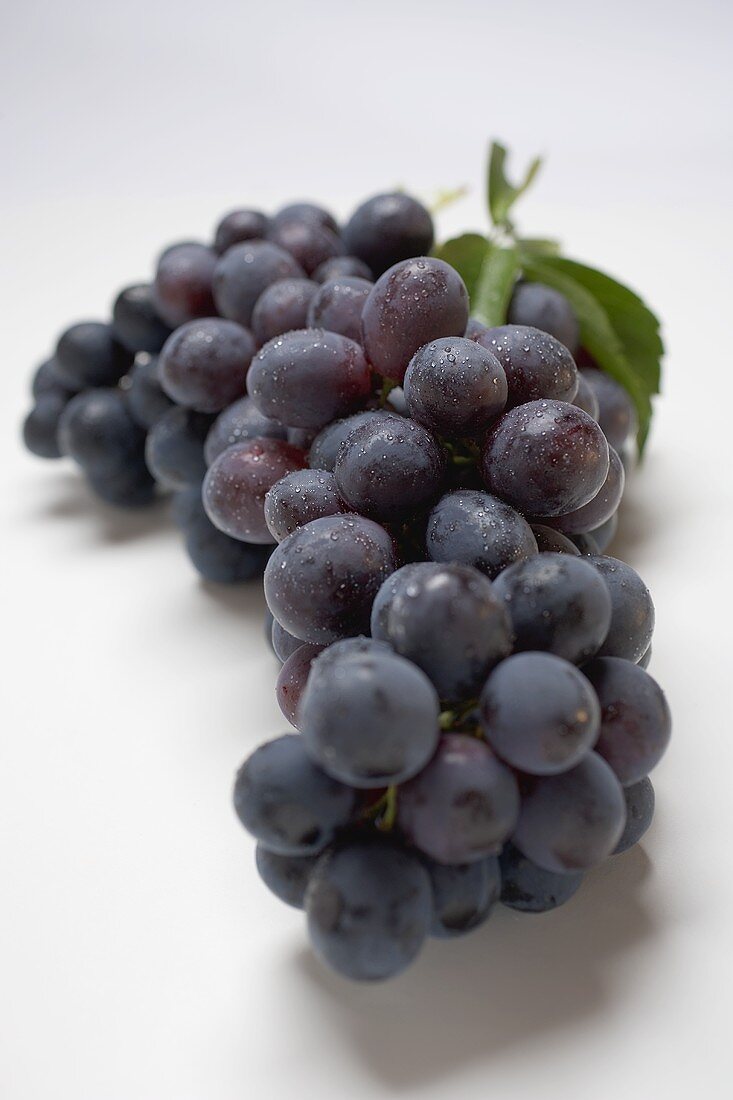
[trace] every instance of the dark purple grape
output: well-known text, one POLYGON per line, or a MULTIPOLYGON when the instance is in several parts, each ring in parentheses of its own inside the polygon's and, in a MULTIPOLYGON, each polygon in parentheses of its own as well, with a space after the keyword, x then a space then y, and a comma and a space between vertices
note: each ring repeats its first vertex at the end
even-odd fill
POLYGON ((403 193, 388 193, 372 197, 356 209, 343 229, 343 239, 346 251, 363 260, 375 275, 380 275, 390 267, 400 261, 429 253, 435 240, 432 217, 426 208, 415 199, 403 193))
POLYGON ((206 581, 222 584, 239 584, 262 576, 269 554, 269 547, 248 544, 227 536, 212 524, 205 512, 199 486, 194 486, 184 491, 189 499, 184 515, 181 514, 182 502, 176 503, 179 520, 184 536, 186 551, 195 569, 206 581))
POLYGON ((523 794, 519 821, 512 839, 521 852, 540 867, 557 873, 583 871, 605 860, 614 850, 623 832, 626 812, 623 790, 612 770, 596 752, 590 752, 572 769, 561 774, 536 778, 528 782, 523 794))
POLYGON ((628 393, 617 381, 601 370, 592 367, 581 370, 583 376, 594 392, 599 408, 597 419, 611 446, 620 451, 629 438, 635 435, 638 427, 636 412, 628 393))
POLYGON ((234 245, 255 239, 262 239, 266 237, 270 223, 266 215, 258 210, 248 209, 236 209, 224 216, 218 224, 215 231, 214 248, 217 254, 221 255, 234 245))
POLYGON ((493 579, 507 566, 537 554, 537 544, 531 528, 525 519, 507 504, 485 492, 474 490, 456 490, 445 495, 432 510, 427 525, 426 544, 429 557, 435 562, 457 562, 475 567, 493 579))
POLYGON ((55 359, 51 359, 42 363, 36 370, 32 378, 31 390, 33 398, 37 400, 42 397, 51 395, 68 401, 78 390, 67 385, 61 378, 58 372, 55 359))
POLYGON ((565 553, 575 556, 580 556, 580 551, 571 540, 560 532, 542 524, 532 524, 531 529, 536 540, 539 552, 548 552, 565 553))
POLYGON ((291 445, 295 446, 304 451, 308 452, 315 438, 318 433, 314 429, 287 427, 287 440, 291 445))
POLYGON ((351 432, 340 450, 335 469, 336 482, 341 496, 354 511, 382 521, 404 518, 414 511, 428 506, 437 498, 444 487, 446 474, 446 456, 439 443, 428 430, 412 421, 395 415, 372 418, 351 432))
POLYGON ((306 273, 310 275, 325 261, 344 254, 345 249, 338 235, 332 230, 315 222, 284 218, 275 220, 268 233, 268 239, 292 255, 306 273))
POLYGON ((159 353, 172 329, 161 318, 156 307, 153 287, 149 284, 137 284, 125 288, 118 294, 113 306, 113 330, 118 341, 133 353, 146 352, 152 355, 159 353))
POLYGON ((596 750, 608 763, 623 786, 635 784, 645 777, 656 765, 663 755, 670 740, 671 722, 669 708, 664 694, 656 682, 645 670, 629 661, 613 657, 601 657, 584 666, 584 671, 594 688, 601 706, 601 725, 596 750))
POLYGON ((261 879, 274 895, 286 904, 298 909, 303 909, 305 904, 305 894, 309 879, 319 857, 315 856, 300 856, 284 855, 273 852, 258 844, 256 851, 256 866, 261 879))
POLYGON ((309 306, 319 290, 318 285, 309 279, 301 278, 288 278, 278 280, 266 288, 257 300, 252 315, 252 330, 258 345, 262 345, 277 336, 291 331, 305 328, 308 323, 309 306))
POLYGON ((357 837, 345 841, 322 855, 310 877, 305 902, 310 940, 316 955, 339 974, 354 980, 365 981, 385 980, 401 972, 415 959, 428 933, 432 915, 432 895, 428 874, 417 858, 385 837, 357 837))
POLYGON ((513 773, 497 759, 486 743, 468 735, 451 733, 443 736, 433 759, 417 777, 399 789, 397 803, 397 822, 405 837, 418 849, 442 864, 459 864, 477 861, 497 853, 516 825, 520 806, 519 790, 513 773))
POLYGON ((356 413, 349 417, 338 420, 326 425, 316 436, 309 450, 309 465, 313 468, 331 472, 335 471, 336 464, 343 445, 351 432, 365 424, 387 419, 393 414, 385 410, 369 410, 356 413))
POLYGON ((87 471, 87 482, 96 496, 106 503, 116 508, 135 509, 150 506, 156 499, 155 482, 140 454, 137 458, 127 463, 124 467, 111 471, 106 469, 87 471))
POLYGON ((510 324, 533 327, 551 335, 574 354, 579 344, 579 324, 574 310, 567 298, 560 292, 553 288, 540 283, 520 282, 515 289, 509 304, 507 318, 510 324))
POLYGON ((489 432, 482 458, 482 475, 489 490, 526 514, 541 517, 565 515, 587 503, 601 490, 609 470, 609 447, 597 423, 575 406, 561 401, 538 400, 522 405, 503 414, 489 432))
POLYGON ((323 650, 322 646, 300 642, 298 646, 282 665, 276 684, 276 697, 282 713, 294 728, 300 728, 298 713, 301 699, 307 683, 314 660, 323 650))
POLYGON ((379 373, 400 383, 415 352, 425 344, 442 337, 463 336, 468 319, 468 293, 461 277, 452 267, 438 259, 419 256, 391 266, 376 282, 365 303, 362 318, 362 341, 369 363, 379 373))
POLYGON ((443 939, 463 935, 482 925, 488 918, 500 895, 501 881, 498 858, 491 856, 483 860, 461 865, 444 865, 431 860, 426 863, 431 882, 433 897, 433 917, 430 931, 432 936, 443 939))
POLYGON ((499 757, 514 768, 532 775, 552 775, 573 768, 593 746, 599 734, 600 710, 594 691, 585 676, 572 664, 552 654, 540 652, 517 653, 501 662, 489 675, 481 696, 481 723, 486 739, 499 757))
POLYGON ((476 569, 460 564, 431 563, 416 563, 401 583, 388 586, 389 602, 379 599, 372 622, 373 632, 422 669, 432 681, 442 699, 456 701, 473 698, 478 694, 490 670, 511 651, 511 632, 509 617, 501 600, 495 595, 491 582, 476 569))
POLYGON ((90 388, 109 387, 114 386, 130 367, 133 360, 132 354, 117 341, 110 325, 98 322, 82 322, 72 326, 61 335, 57 345, 54 360, 56 373, 64 386, 74 391, 90 388))
POLYGON ((583 371, 578 371, 578 388, 572 403, 584 411, 595 420, 598 420, 599 414, 599 403, 594 390, 588 381, 583 371))
POLYGON ((461 337, 448 337, 432 341, 417 350, 411 360, 404 377, 404 392, 410 415, 418 422, 440 434, 451 437, 472 436, 482 433, 504 408, 507 398, 507 383, 504 370, 497 358, 475 341, 461 337))
POLYGON ((268 528, 276 541, 280 542, 296 529, 317 518, 343 513, 346 508, 338 493, 334 475, 325 471, 309 469, 299 469, 285 476, 270 489, 265 497, 264 516, 268 528))
POLYGON ((269 561, 265 576, 265 595, 273 614, 289 632, 307 641, 328 644, 341 638, 368 632, 371 604, 382 583, 396 566, 392 539, 382 527, 360 516, 344 515, 318 519, 295 531, 279 544, 269 561))
POLYGON ((501 903, 509 907, 524 912, 546 912, 564 904, 577 892, 584 878, 583 872, 557 873, 540 867, 525 856, 512 844, 506 844, 499 858, 501 873, 501 903))
POLYGON ((204 451, 207 464, 211 465, 222 452, 231 446, 258 438, 286 439, 287 431, 283 425, 262 415, 250 397, 245 396, 232 403, 219 414, 213 423, 207 436, 204 451))
POLYGON ((130 412, 139 425, 147 430, 151 429, 160 417, 173 407, 173 403, 163 390, 160 383, 158 355, 138 354, 129 374, 125 391, 130 412))
POLYGON ((572 512, 556 517, 547 519, 547 525, 556 527, 565 533, 570 534, 593 532, 595 538, 595 530, 600 527, 615 514, 622 499, 625 481, 624 468, 616 451, 609 445, 609 470, 601 489, 589 502, 572 512))
POLYGON ((584 532, 568 536, 576 547, 582 556, 596 556, 600 553, 598 544, 590 532, 584 532))
POLYGON ((500 362, 505 372, 508 390, 507 404, 509 408, 542 399, 571 402, 576 394, 578 386, 578 372, 572 356, 566 347, 550 335, 535 328, 517 325, 506 325, 490 329, 475 340, 479 345, 489 350, 500 362))
POLYGON ((370 369, 360 345, 342 336, 319 329, 304 329, 280 336, 266 344, 255 357, 247 379, 248 393, 263 414, 281 421, 291 427, 319 429, 330 422, 355 410, 365 403, 371 391, 370 369))
POLYGON ((211 416, 177 406, 173 406, 157 420, 148 433, 145 446, 145 459, 148 467, 155 478, 165 489, 182 490, 191 485, 200 486, 207 469, 204 457, 204 443, 212 423, 211 416))
POLYGON ((652 646, 651 643, 637 663, 640 667, 644 669, 648 669, 651 660, 652 652, 652 646))
POLYGON ((282 664, 299 648, 304 644, 302 640, 294 637, 274 618, 268 608, 268 613, 270 620, 270 627, 269 640, 275 654, 282 664))
POLYGON ((475 318, 470 317, 467 324, 465 332, 465 338, 475 341, 489 331, 489 327, 475 318))
POLYGON ((195 319, 214 316, 217 311, 212 293, 212 282, 218 255, 210 248, 197 242, 186 242, 169 247, 164 251, 158 262, 153 288, 153 297, 156 310, 165 323, 173 328, 195 319))
POLYGON ((59 446, 58 435, 59 422, 68 402, 68 397, 49 392, 40 396, 23 423, 23 439, 25 447, 36 456, 47 459, 60 458, 62 453, 59 446))
POLYGON ((306 748, 312 757, 328 774, 354 787, 367 789, 402 783, 416 775, 428 763, 436 748, 439 736, 439 700, 434 688, 423 672, 413 664, 393 652, 386 644, 368 639, 348 639, 330 646, 314 661, 298 712, 299 724, 306 748))
POLYGON ((213 294, 216 308, 221 315, 246 327, 251 325, 254 308, 262 293, 273 283, 286 278, 304 278, 303 270, 291 254, 270 241, 252 240, 231 246, 216 264, 213 276, 213 294))
POLYGON ((519 651, 545 651, 574 663, 581 663, 596 653, 606 637, 611 619, 611 600, 608 588, 590 562, 569 553, 542 553, 509 567, 494 582, 494 594, 504 601, 512 623, 515 649, 519 651))
POLYGON ((356 803, 356 796, 354 791, 326 775, 308 757, 301 737, 296 734, 286 734, 261 746, 253 752, 239 769, 234 788, 234 807, 243 826, 264 846, 270 850, 287 855, 310 855, 323 849, 333 838, 335 831, 350 822, 356 803))
POLYGON ((618 512, 617 510, 602 524, 593 530, 592 536, 598 547, 601 554, 605 555, 616 535, 619 521, 618 512))
POLYGON ((361 324, 364 305, 373 285, 370 281, 362 278, 342 276, 323 282, 319 290, 313 297, 308 308, 307 321, 309 327, 321 328, 338 333, 358 343, 361 343, 361 324))
POLYGON ((649 778, 643 778, 637 783, 624 788, 627 815, 625 828, 613 854, 620 854, 628 850, 640 841, 647 831, 652 822, 655 806, 655 796, 653 787, 649 778))
POLYGON ((261 438, 250 440, 226 449, 211 464, 204 479, 202 493, 205 509, 212 523, 227 535, 248 543, 267 544, 275 541, 266 524, 264 510, 265 497, 269 489, 285 475, 305 465, 305 454, 282 440, 261 438))
POLYGON ((329 230, 334 233, 338 234, 339 228, 335 219, 330 212, 318 205, 310 202, 300 201, 288 205, 282 208, 277 212, 272 220, 274 225, 296 221, 305 224, 313 224, 329 230))
POLYGON ((163 390, 177 403, 203 413, 217 413, 244 394, 246 375, 256 349, 253 337, 249 331, 236 323, 219 318, 205 318, 182 325, 167 340, 160 355, 159 372, 163 390))
POLYGON ((61 452, 73 458, 86 472, 100 475, 116 473, 135 461, 142 461, 144 434, 130 414, 123 393, 114 389, 92 389, 79 394, 70 400, 61 413, 58 423, 58 442, 61 452))
POLYGON ((634 569, 624 562, 609 556, 593 555, 590 561, 603 578, 611 594, 612 614, 610 626, 598 656, 624 658, 633 662, 638 662, 648 648, 652 638, 655 620, 655 610, 649 590, 634 569))
POLYGON ((339 279, 345 277, 351 277, 373 281, 373 274, 370 268, 356 256, 336 256, 323 262, 313 273, 312 278, 319 283, 324 283, 333 279, 339 279))

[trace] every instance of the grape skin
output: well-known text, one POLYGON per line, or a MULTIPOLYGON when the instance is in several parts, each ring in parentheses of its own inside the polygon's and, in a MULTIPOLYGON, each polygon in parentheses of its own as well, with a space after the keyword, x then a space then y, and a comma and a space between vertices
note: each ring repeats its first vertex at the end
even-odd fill
POLYGON ((61 398, 68 401, 78 390, 63 381, 58 372, 56 360, 52 358, 42 363, 33 374, 31 389, 34 400, 50 395, 61 398))
POLYGON ((312 328, 321 328, 338 333, 358 343, 361 343, 361 322, 364 305, 373 285, 370 281, 362 278, 341 276, 324 281, 310 302, 307 315, 307 325, 312 328))
POLYGON ((600 412, 599 403, 594 390, 588 381, 583 371, 578 371, 578 388, 575 396, 573 400, 573 404, 580 408, 598 422, 600 412))
POLYGON ((474 697, 482 686, 491 668, 511 651, 511 630, 508 614, 488 579, 475 568, 458 564, 418 563, 399 586, 393 586, 384 619, 384 636, 397 651, 420 667, 433 682, 442 700, 457 701, 474 697))
POLYGON ((136 460, 142 460, 144 435, 130 414, 123 396, 117 389, 95 389, 79 393, 66 404, 58 420, 58 442, 61 453, 69 455, 87 472, 99 475, 117 473, 136 460))
POLYGON ((79 391, 89 387, 113 387, 132 365, 133 355, 117 341, 110 325, 98 322, 82 322, 69 327, 60 337, 55 350, 54 361, 56 374, 65 387, 74 391, 79 391))
POLYGON ((268 233, 268 239, 292 255, 306 274, 311 275, 320 265, 328 260, 344 254, 344 246, 337 234, 329 228, 312 222, 294 219, 276 219, 268 233))
POLYGON ((608 444, 596 422, 574 406, 565 402, 540 400, 527 403, 503 414, 489 433, 482 457, 482 471, 487 488, 522 512, 537 517, 560 516, 579 508, 593 498, 602 487, 609 470, 608 444))
POLYGON ((464 935, 485 923, 500 895, 501 881, 498 858, 491 856, 483 860, 461 865, 443 865, 431 860, 426 860, 426 866, 431 882, 433 897, 433 915, 430 932, 433 937, 444 939, 464 935))
POLYGON ((385 530, 364 517, 348 514, 318 519, 295 531, 278 545, 268 563, 265 573, 265 593, 268 605, 275 616, 290 633, 306 641, 328 644, 341 638, 367 632, 372 602, 380 586, 396 566, 392 541, 385 530))
POLYGON ((634 407, 625 389, 606 373, 593 367, 582 369, 582 374, 594 393, 599 407, 597 419, 611 446, 620 451, 629 438, 637 433, 638 423, 634 407))
POLYGON ((375 283, 365 303, 362 318, 362 342, 369 362, 378 373, 401 383, 412 356, 424 344, 442 337, 456 337, 464 335, 468 318, 468 294, 462 279, 454 269, 438 259, 419 256, 391 266, 375 283))
POLYGON ((217 254, 221 255, 234 245, 253 239, 261 239, 266 236, 269 228, 269 220, 265 214, 259 211, 251 209, 237 209, 231 211, 221 219, 216 228, 214 240, 214 248, 217 254))
POLYGON ((427 872, 415 856, 384 838, 353 838, 327 851, 318 862, 309 879, 305 902, 310 940, 316 955, 334 970, 348 978, 363 981, 385 980, 401 972, 415 959, 429 931, 432 914, 431 886, 427 872))
POLYGON ((171 246, 163 252, 159 259, 154 282, 153 298, 157 312, 165 323, 173 328, 195 319, 214 316, 217 312, 212 291, 212 283, 217 260, 216 252, 204 245, 194 242, 185 242, 171 246))
POLYGON ((207 465, 211 465, 216 458, 228 447, 254 439, 267 438, 286 440, 287 429, 277 421, 267 418, 261 414, 250 397, 246 396, 240 398, 225 408, 214 421, 206 438, 204 452, 207 465))
POLYGON ((301 856, 283 855, 271 851, 259 844, 256 849, 256 867, 261 879, 268 888, 279 900, 292 907, 303 910, 305 905, 305 895, 309 879, 320 856, 301 856))
POLYGON ((590 561, 604 579, 611 595, 612 613, 610 626, 602 647, 598 651, 598 656, 619 657, 634 662, 639 661, 651 643, 655 621, 655 611, 650 592, 636 571, 626 563, 609 556, 591 555, 590 561))
POLYGON ((627 813, 625 828, 613 854, 620 854, 628 850, 640 841, 647 831, 652 822, 655 806, 655 796, 653 787, 649 778, 643 778, 639 782, 624 788, 627 813))
POLYGON ((462 864, 477 861, 496 854, 516 825, 520 806, 519 791, 513 773, 496 758, 486 743, 468 735, 451 733, 443 736, 433 759, 419 775, 399 789, 397 803, 397 821, 400 829, 415 847, 441 864, 462 864))
POLYGON ((434 231, 431 215, 422 204, 404 193, 388 193, 374 196, 359 206, 344 227, 342 236, 346 251, 364 261, 377 277, 398 262, 417 256, 427 255, 433 247, 434 231))
POLYGON ((38 457, 52 459, 62 457, 58 441, 58 428, 60 419, 68 402, 68 398, 51 392, 41 395, 25 419, 22 430, 24 445, 32 453, 38 457))
POLYGON ((488 493, 476 490, 457 490, 443 496, 430 514, 427 525, 426 544, 429 557, 436 562, 456 562, 473 566, 494 579, 505 567, 538 553, 537 542, 527 521, 511 507, 488 493))
POLYGON ((566 903, 580 889, 584 876, 582 872, 560 873, 550 871, 538 866, 525 856, 509 842, 503 849, 499 858, 502 878, 501 903, 517 911, 538 913, 549 911, 566 903))
POLYGON ((311 855, 320 851, 331 841, 336 831, 350 821, 356 805, 356 795, 354 791, 331 778, 314 765, 306 753, 299 734, 286 734, 262 745, 249 756, 237 773, 234 789, 234 808, 242 824, 260 844, 275 852, 285 855, 311 855))
POLYGON ((402 783, 418 773, 427 763, 435 751, 439 735, 439 701, 434 688, 424 673, 380 641, 347 639, 331 646, 314 661, 300 705, 298 716, 305 747, 315 761, 329 774, 345 783, 361 789, 380 788, 393 783, 402 783))
POLYGON ((637 783, 653 769, 662 757, 670 740, 671 728, 670 712, 664 694, 658 684, 645 670, 629 661, 613 657, 600 657, 589 663, 583 670, 597 694, 601 709, 601 725, 596 750, 608 763, 624 787, 637 783))
POLYGON ((246 375, 255 352, 255 345, 251 332, 233 322, 217 318, 209 318, 190 322, 179 327, 167 340, 160 354, 159 369, 162 388, 172 400, 179 404, 204 413, 217 413, 244 394, 246 375))
POLYGON ((150 506, 156 498, 154 479, 145 465, 140 454, 136 459, 115 470, 103 469, 86 471, 88 485, 98 498, 108 504, 118 508, 133 509, 150 506))
POLYGON ((505 602, 512 624, 515 651, 546 651, 575 664, 583 662, 598 652, 607 634, 611 620, 611 598, 607 587, 591 563, 569 554, 542 552, 536 556, 509 567, 494 582, 494 594, 505 602))
POLYGON ((593 529, 592 536, 596 544, 601 555, 605 555, 608 548, 612 544, 617 532, 619 521, 619 514, 617 510, 601 525, 593 529))
POLYGON ((276 213, 273 219, 273 224, 278 225, 295 221, 307 224, 314 224, 338 234, 339 230, 338 224, 331 213, 319 205, 310 202, 300 201, 285 206, 276 213))
POLYGON ((301 728, 298 714, 300 704, 314 660, 323 650, 322 646, 301 642, 284 662, 278 676, 276 687, 276 697, 282 713, 294 728, 301 728))
POLYGON ((268 342, 255 357, 247 378, 247 391, 263 415, 279 420, 290 427, 320 429, 333 420, 347 415, 365 403, 371 392, 371 375, 369 366, 359 345, 341 335, 318 329, 305 329, 288 333, 268 342))
POLYGON ((286 278, 304 278, 306 274, 291 254, 270 241, 253 240, 234 245, 219 258, 214 268, 212 284, 215 308, 208 313, 219 312, 223 317, 249 328, 256 303, 262 294, 271 284, 286 278))
POLYGON ((380 521, 396 520, 431 504, 439 495, 444 485, 446 470, 445 454, 434 436, 426 429, 410 420, 393 415, 371 418, 350 433, 340 450, 335 469, 335 477, 340 495, 354 511, 380 521))
POLYGON ((489 675, 481 695, 481 723, 486 739, 499 757, 514 768, 532 775, 550 775, 565 771, 577 764, 598 739, 600 725, 600 706, 587 678, 570 663, 552 654, 537 652, 517 653, 501 662, 489 675))
POLYGON ((344 255, 331 258, 319 265, 312 275, 313 280, 321 284, 331 280, 339 279, 343 277, 352 277, 366 280, 373 283, 373 274, 370 268, 361 260, 357 257, 344 255))
POLYGON ((211 521, 217 528, 233 538, 251 543, 266 544, 275 541, 265 521, 264 509, 265 497, 269 489, 285 475, 304 466, 305 454, 282 440, 261 438, 248 441, 226 449, 217 457, 209 468, 204 479, 202 493, 204 506, 211 521))
POLYGON ((231 538, 214 527, 205 512, 199 486, 195 485, 179 492, 175 504, 176 518, 184 536, 185 549, 193 566, 204 580, 219 584, 239 584, 261 576, 269 555, 269 547, 250 545, 231 538))
POLYGON ((165 323, 159 315, 156 307, 153 287, 148 284, 135 284, 120 291, 113 305, 113 330, 118 341, 133 353, 146 352, 150 354, 158 354, 171 332, 170 326, 165 323))
POLYGON ((507 400, 507 382, 504 370, 496 356, 474 341, 459 337, 451 337, 432 341, 416 351, 405 373, 404 384, 405 399, 411 416, 426 427, 449 437, 473 436, 485 430, 490 422, 503 410, 507 400))
POLYGON ((613 852, 623 832, 626 812, 623 791, 611 768, 596 752, 590 752, 573 768, 558 775, 538 777, 528 782, 523 794, 520 817, 512 840, 522 853, 543 869, 560 873, 585 870, 603 861, 613 852))
POLYGON ((625 480, 624 468, 616 451, 609 445, 609 468, 607 476, 600 490, 588 503, 573 511, 554 518, 550 517, 546 520, 547 526, 555 526, 566 534, 594 532, 610 519, 616 512, 623 496, 625 480))
POLYGON ((509 304, 507 317, 510 324, 531 326, 551 335, 567 348, 571 354, 575 354, 579 341, 579 326, 576 314, 567 298, 560 292, 544 284, 531 282, 520 282, 513 294, 509 304))
POLYGON ((295 530, 317 518, 342 513, 347 510, 338 493, 334 475, 320 470, 300 469, 288 474, 270 488, 265 496, 264 517, 269 530, 278 543, 295 530))
POLYGON ((543 524, 531 524, 531 528, 536 540, 539 552, 550 552, 565 553, 575 556, 580 556, 580 551, 570 539, 560 532, 543 524))
POLYGON ((174 405, 158 419, 148 433, 145 445, 145 462, 156 480, 166 489, 182 490, 191 485, 200 485, 207 469, 204 457, 204 442, 212 423, 211 416, 174 405))
POLYGON ((508 388, 507 407, 510 408, 540 399, 572 402, 578 390, 578 372, 572 356, 566 347, 547 333, 528 326, 510 324, 490 329, 476 338, 476 342, 495 356, 504 369, 508 388))
POLYGON ((302 640, 291 635, 272 615, 268 608, 267 614, 270 625, 269 629, 268 640, 277 658, 283 663, 299 648, 304 644, 302 640))
POLYGON ((349 417, 337 420, 326 425, 315 437, 309 451, 309 464, 311 468, 334 472, 339 455, 349 435, 357 428, 368 423, 375 423, 380 420, 389 419, 393 414, 387 411, 379 410, 369 410, 356 413, 349 417))
POLYGON ((173 402, 164 392, 160 383, 158 356, 138 354, 129 374, 126 392, 127 401, 130 412, 139 425, 149 431, 162 415, 173 407, 173 402))
POLYGON ((310 304, 318 291, 318 285, 309 279, 301 278, 287 278, 278 280, 265 289, 256 302, 252 315, 252 331, 257 343, 261 346, 277 336, 293 330, 306 327, 310 304))

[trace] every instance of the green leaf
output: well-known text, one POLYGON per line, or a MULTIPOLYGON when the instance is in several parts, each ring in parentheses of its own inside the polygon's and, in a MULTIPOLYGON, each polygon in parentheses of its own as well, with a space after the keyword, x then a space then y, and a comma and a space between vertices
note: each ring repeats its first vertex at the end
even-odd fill
POLYGON ((530 164, 520 184, 514 185, 506 177, 505 166, 507 155, 506 147, 497 142, 492 142, 489 157, 487 197, 489 210, 493 223, 498 226, 509 226, 508 214, 515 202, 529 187, 537 174, 542 163, 541 158, 535 158, 530 164))
POLYGON ((544 256, 557 256, 560 252, 560 242, 556 240, 547 238, 519 238, 518 243, 521 249, 528 253, 539 257, 544 256))
POLYGON ((471 308, 471 315, 490 327, 505 323, 508 305, 520 267, 519 254, 515 248, 501 247, 479 235, 471 233, 448 241, 437 250, 436 254, 456 269, 462 277, 468 290, 471 308))
POLYGON ((615 329, 609 314, 593 292, 562 266, 563 262, 550 257, 537 258, 525 254, 523 268, 525 275, 534 280, 553 287, 565 295, 575 310, 579 322, 581 343, 601 366, 625 388, 633 400, 639 420, 638 444, 641 455, 648 435, 652 412, 651 395, 654 391, 645 376, 628 358, 624 343, 615 329))
POLYGON ((603 307, 623 347, 627 359, 650 393, 655 394, 660 391, 661 361, 664 351, 664 346, 661 338, 659 320, 636 293, 601 271, 569 259, 557 257, 551 260, 552 266, 558 271, 569 276, 588 290, 603 307))

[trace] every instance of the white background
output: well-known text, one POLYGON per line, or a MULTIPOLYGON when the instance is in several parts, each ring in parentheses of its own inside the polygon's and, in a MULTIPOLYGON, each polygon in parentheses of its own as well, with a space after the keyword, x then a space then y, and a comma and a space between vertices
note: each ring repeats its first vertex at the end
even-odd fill
POLYGON ((3 0, 0 41, 2 249, 2 620, 4 687, 0 774, 0 1094, 8 1100, 234 1100, 246 1098, 565 1098, 729 1097, 732 1068, 728 1020, 733 984, 733 739, 731 733, 731 251, 731 9, 725 0, 574 2, 246 2, 3 0), (402 184, 429 200, 442 188, 469 183, 473 194, 440 220, 441 233, 482 225, 482 165, 489 136, 504 137, 519 163, 538 150, 549 155, 544 174, 519 211, 527 232, 562 235, 570 252, 620 274, 643 291, 664 318, 669 355, 647 463, 631 480, 617 552, 634 563, 653 589, 659 615, 652 670, 668 691, 675 719, 674 744, 656 775, 659 813, 643 847, 596 872, 569 907, 540 918, 500 911, 481 932, 462 942, 431 944, 412 971, 387 986, 355 988, 325 972, 307 952, 301 915, 277 903, 255 878, 252 845, 234 821, 228 798, 235 765, 260 741, 284 729, 272 695, 276 669, 262 642, 260 592, 215 590, 195 579, 164 509, 129 519, 92 502, 72 469, 25 456, 17 443, 29 372, 69 320, 105 315, 116 287, 149 275, 154 254, 169 240, 208 235, 218 215, 231 206, 313 196, 343 214, 373 191, 402 184))

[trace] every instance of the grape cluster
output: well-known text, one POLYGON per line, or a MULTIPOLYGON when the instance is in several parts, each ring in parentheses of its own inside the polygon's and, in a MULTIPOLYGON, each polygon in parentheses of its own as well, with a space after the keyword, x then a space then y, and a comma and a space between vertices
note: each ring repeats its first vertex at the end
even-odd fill
POLYGON ((42 457, 72 456, 103 500, 131 508, 170 490, 189 556, 205 579, 231 584, 264 574, 268 638, 281 664, 276 697, 293 731, 259 747, 240 767, 234 790, 235 812, 257 842, 257 867, 264 882, 282 901, 305 910, 313 948, 336 972, 361 981, 399 974, 417 955, 426 937, 460 936, 485 922, 497 902, 531 913, 566 903, 591 868, 638 842, 651 821, 655 799, 648 775, 666 750, 671 723, 664 695, 647 671, 655 613, 648 589, 630 566, 604 554, 613 539, 636 427, 628 395, 582 349, 576 317, 562 294, 535 283, 516 286, 505 325, 490 329, 471 316, 467 289, 455 269, 431 255, 434 228, 428 211, 404 194, 370 198, 341 229, 327 211, 309 203, 292 204, 270 218, 255 210, 235 210, 218 224, 212 245, 183 242, 162 253, 152 284, 130 287, 117 296, 110 323, 86 323, 69 328, 34 379, 35 405, 24 426, 27 447, 42 457))

